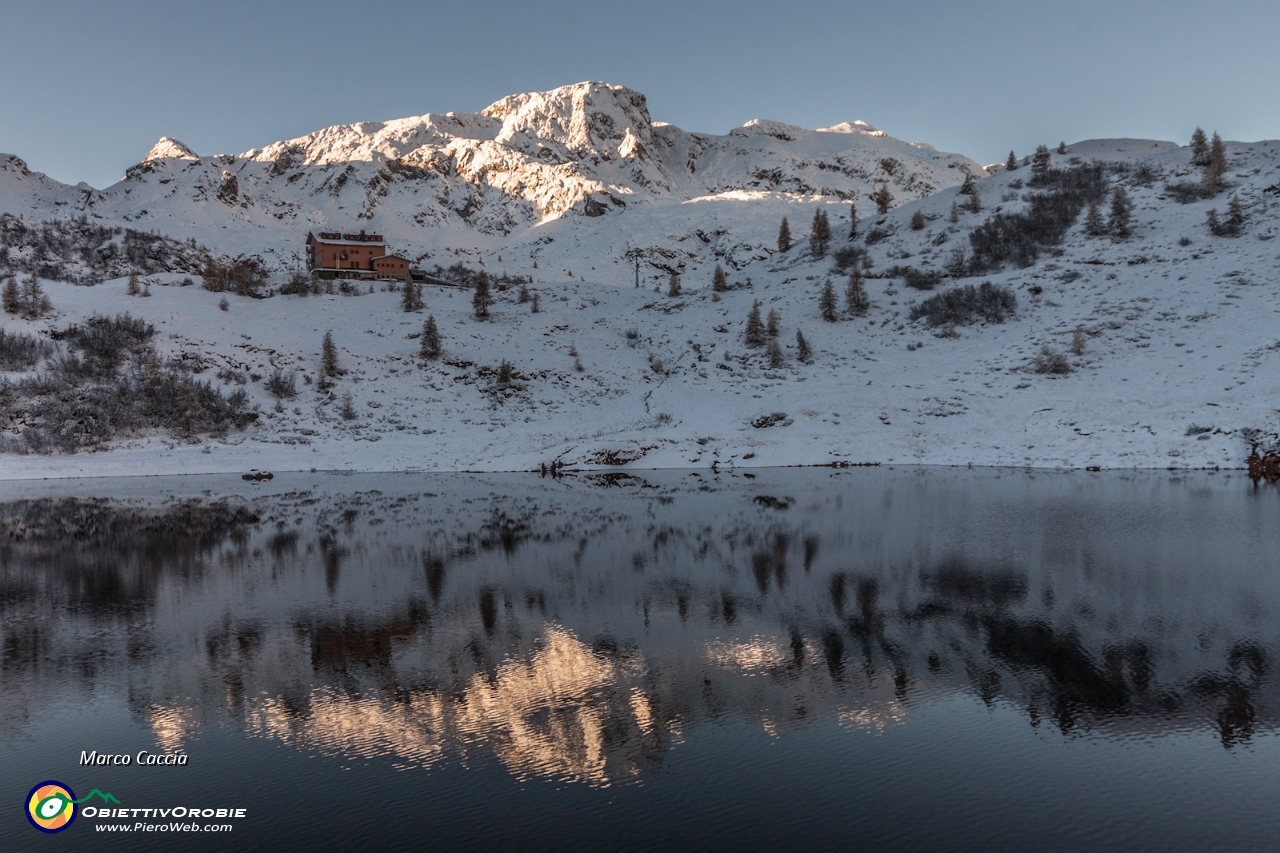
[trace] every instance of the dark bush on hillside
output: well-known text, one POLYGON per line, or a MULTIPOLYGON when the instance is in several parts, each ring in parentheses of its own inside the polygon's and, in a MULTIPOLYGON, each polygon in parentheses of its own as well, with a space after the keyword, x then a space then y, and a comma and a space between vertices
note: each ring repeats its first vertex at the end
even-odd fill
POLYGON ((835 272, 845 274, 856 265, 862 262, 862 258, 866 255, 866 250, 862 246, 846 245, 836 250, 832 254, 835 272))
POLYGON ((0 450, 11 452, 69 452, 102 444, 116 436, 147 429, 161 429, 184 439, 201 434, 221 434, 230 429, 242 429, 258 417, 247 409, 247 396, 241 388, 225 396, 209 384, 193 379, 189 373, 176 367, 163 369, 153 345, 154 327, 125 313, 114 317, 95 316, 56 334, 73 353, 52 360, 48 370, 15 383, 0 383, 0 424, 23 424, 19 434, 0 435, 0 450), (120 370, 128 359, 133 369, 120 370))
POLYGON ((53 353, 54 348, 52 344, 32 336, 20 333, 9 333, 0 328, 0 370, 11 371, 24 370, 34 366, 41 360, 53 353))
POLYGON ((258 416, 246 411, 246 395, 240 389, 225 397, 210 385, 177 370, 155 371, 100 384, 80 385, 47 377, 4 388, 0 395, 0 412, 27 422, 17 441, 6 442, 8 450, 39 453, 72 452, 80 448, 97 446, 121 434, 148 428, 163 429, 176 436, 189 437, 201 434, 221 434, 232 428, 244 428, 258 416))
POLYGON ((907 286, 921 290, 931 290, 943 280, 943 272, 932 270, 920 270, 910 266, 900 265, 895 265, 885 269, 880 277, 891 278, 902 278, 907 286))
POLYGON ((1134 183, 1140 186, 1149 186, 1159 180, 1163 173, 1161 169, 1156 165, 1148 161, 1143 161, 1136 166, 1133 171, 1132 176, 1134 183))
POLYGON ((1002 323, 1016 311, 1016 297, 1010 289, 985 282, 979 286, 967 285, 952 288, 927 299, 911 308, 908 318, 913 321, 924 319, 929 326, 966 325, 978 322, 1002 323))
MULTIPOLYGON (((439 265, 425 271, 428 276, 459 285, 474 288, 482 271, 470 268, 459 262, 447 267, 439 265)), ((500 290, 504 290, 510 286, 533 282, 532 278, 519 275, 511 276, 504 272, 500 275, 488 274, 489 282, 500 290)))
POLYGON ((156 328, 145 321, 126 313, 110 317, 95 314, 82 324, 73 325, 62 331, 53 333, 53 338, 66 341, 71 351, 80 353, 82 360, 68 359, 65 368, 84 377, 108 378, 114 375, 118 367, 127 357, 136 356, 150 349, 156 328))
POLYGON ((996 270, 1011 262, 1020 267, 1032 266, 1043 248, 1057 245, 1088 203, 1103 198, 1107 189, 1103 166, 1095 163, 1081 165, 1066 169, 1050 169, 1035 182, 1041 191, 1029 195, 1027 210, 1017 213, 997 213, 969 234, 973 253, 969 265, 969 274, 977 275, 996 270))
POLYGON ((260 298, 264 295, 263 291, 268 281, 267 273, 259 260, 251 257, 222 261, 210 256, 206 261, 201 271, 204 289, 214 292, 230 291, 239 295, 260 298))
POLYGON ((865 235, 865 243, 869 246, 879 243, 891 236, 891 232, 887 230, 879 228, 873 228, 865 235))
POLYGON ((197 273, 210 253, 192 240, 181 241, 155 234, 124 228, 103 226, 82 215, 77 218, 34 222, 6 213, 0 215, 0 274, 34 273, 42 279, 91 284, 136 272, 143 274, 170 272, 197 273))
POLYGON ((278 399, 291 398, 297 396, 296 375, 293 371, 286 373, 276 368, 264 384, 266 390, 278 399))
POLYGON ((908 268, 902 273, 905 285, 914 289, 923 290, 931 290, 941 282, 943 277, 940 271, 924 271, 913 268, 908 268))
POLYGON ((1166 194, 1179 203, 1188 204, 1211 197, 1211 193, 1206 189, 1202 182, 1182 182, 1174 184, 1166 184, 1164 189, 1166 194))
POLYGON ((1033 360, 1034 371, 1039 374, 1058 375, 1068 375, 1071 371, 1071 366, 1065 354, 1054 350, 1045 344, 1033 360))

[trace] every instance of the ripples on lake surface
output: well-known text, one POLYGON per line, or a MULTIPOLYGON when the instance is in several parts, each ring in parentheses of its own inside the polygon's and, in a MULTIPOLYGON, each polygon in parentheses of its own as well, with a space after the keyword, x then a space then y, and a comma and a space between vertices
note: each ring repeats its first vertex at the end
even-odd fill
MULTIPOLYGON (((1280 630, 1280 490, 1226 474, 1075 474, 873 469, 850 471, 760 471, 756 477, 666 472, 539 479, 526 476, 286 475, 258 487, 225 477, 9 484, 0 507, 1 775, 11 805, 0 822, 0 846, 17 851, 46 840, 26 824, 16 803, 44 778, 112 792, 127 806, 203 802, 249 809, 230 837, 183 837, 187 849, 464 849, 1273 850, 1280 835, 1276 654, 1280 630), (78 767, 81 749, 104 752, 187 751, 186 768, 78 767)), ((84 817, 56 841, 60 850, 159 850, 177 839, 102 834, 84 817)))

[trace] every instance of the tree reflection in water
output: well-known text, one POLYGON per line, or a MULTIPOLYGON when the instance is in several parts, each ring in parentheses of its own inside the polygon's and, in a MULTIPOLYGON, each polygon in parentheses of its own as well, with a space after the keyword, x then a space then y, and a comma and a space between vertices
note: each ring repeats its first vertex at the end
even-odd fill
POLYGON ((361 491, 361 480, 313 477, 262 495, 153 502, 76 497, 11 501, 0 506, 0 601, 4 730, 8 738, 66 694, 119 693, 169 750, 203 726, 220 725, 333 755, 394 756, 406 766, 494 754, 515 774, 606 784, 637 778, 702 727, 728 717, 753 720, 775 734, 826 719, 865 729, 901 724, 920 705, 957 692, 1021 708, 1034 726, 1047 719, 1065 736, 1119 737, 1211 729, 1228 750, 1275 726, 1275 689, 1269 677, 1279 628, 1275 578, 1266 569, 1279 541, 1275 529, 1226 477, 1191 485, 1151 476, 1042 482, 989 474, 767 472, 752 480, 654 475, 529 481, 520 477, 386 478, 361 491))

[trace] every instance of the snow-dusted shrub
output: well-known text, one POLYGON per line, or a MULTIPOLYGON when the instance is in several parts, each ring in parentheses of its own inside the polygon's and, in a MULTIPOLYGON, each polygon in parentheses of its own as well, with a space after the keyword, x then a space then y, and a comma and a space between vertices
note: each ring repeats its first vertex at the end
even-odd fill
POLYGON ((253 257, 222 260, 208 255, 201 271, 204 288, 212 292, 220 292, 231 291, 243 296, 262 297, 268 281, 267 273, 259 260, 253 257))
POLYGON ((833 253, 834 271, 838 273, 843 274, 863 263, 863 259, 867 255, 864 247, 852 245, 847 245, 838 249, 833 253))
POLYGON ((1134 183, 1140 186, 1149 186, 1153 184, 1161 178, 1163 173, 1160 167, 1149 161, 1141 161, 1134 169, 1132 173, 1132 178, 1134 183))
POLYGON ((286 282, 279 288, 279 293, 283 295, 296 295, 305 297, 310 294, 312 285, 311 278, 307 273, 300 271, 294 271, 286 282))
POLYGON ((35 366, 38 362, 52 354, 54 350, 53 345, 36 337, 20 333, 10 333, 0 328, 0 370, 11 371, 24 370, 35 366))
POLYGON ((1165 185, 1165 193, 1179 203, 1188 204, 1210 197, 1209 193, 1201 182, 1181 182, 1165 185))
POLYGON ((943 277, 941 272, 932 270, 924 271, 911 267, 897 267, 887 273, 891 275, 899 275, 903 278, 905 286, 920 290, 931 290, 941 282, 943 277))
POLYGON ((792 421, 785 412, 775 412, 770 414, 762 416, 750 422, 752 427, 759 429, 770 428, 778 426, 785 426, 790 425, 792 421))
POLYGON ((33 273, 44 279, 90 284, 125 275, 135 270, 145 275, 160 272, 199 272, 210 253, 190 240, 180 241, 156 234, 95 224, 86 217, 32 223, 7 213, 0 215, 0 272, 33 273))
POLYGON ((291 371, 287 373, 279 369, 275 369, 265 382, 265 389, 278 399, 292 398, 297 395, 296 374, 291 371))
POLYGON ((1106 193, 1106 182, 1102 166, 1098 164, 1084 164, 1066 169, 1047 169, 1033 182, 1043 190, 1030 195, 1026 210, 1018 213, 996 213, 969 234, 973 253, 968 272, 975 275, 995 270, 1010 262, 1022 267, 1034 264, 1042 248, 1058 244, 1086 205, 1101 198, 1106 193))
POLYGON ((78 353, 80 357, 67 360, 64 365, 69 372, 87 378, 111 378, 126 358, 137 358, 151 351, 155 328, 149 323, 125 313, 114 316, 93 315, 82 324, 76 324, 52 334, 55 339, 65 341, 73 353, 78 353))
POLYGON ((952 288, 927 299, 911 308, 909 315, 910 321, 924 319, 928 326, 966 325, 978 322, 1002 323, 1016 311, 1016 296, 1009 288, 985 282, 979 286, 967 285, 952 288))
POLYGON ((1044 345, 1033 361, 1035 372, 1039 374, 1064 375, 1071 373, 1071 366, 1065 354, 1051 349, 1048 345, 1044 345))
POLYGON ((231 429, 241 429, 258 416, 246 410, 246 396, 241 388, 225 397, 209 384, 195 380, 181 370, 152 370, 103 382, 79 383, 64 375, 42 377, 10 387, 0 400, 0 413, 27 423, 16 440, 8 443, 20 452, 68 452, 101 444, 119 435, 146 429, 162 429, 178 437, 189 437, 200 434, 221 434, 231 429))

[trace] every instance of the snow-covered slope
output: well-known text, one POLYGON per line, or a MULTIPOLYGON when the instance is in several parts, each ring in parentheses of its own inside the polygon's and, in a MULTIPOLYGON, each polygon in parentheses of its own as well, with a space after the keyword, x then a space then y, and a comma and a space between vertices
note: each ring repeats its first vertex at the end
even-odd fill
POLYGON ((0 211, 36 219, 84 214, 100 221, 195 240, 218 253, 257 255, 281 271, 299 265, 305 231, 316 226, 376 231, 389 236, 395 250, 424 262, 454 251, 533 258, 552 240, 577 230, 583 219, 602 218, 591 229, 609 235, 610 249, 651 248, 659 267, 684 265, 685 248, 674 245, 701 227, 680 205, 694 199, 729 199, 772 210, 763 229, 750 217, 721 223, 714 245, 701 244, 697 257, 719 254, 737 264, 768 252, 780 217, 802 203, 802 218, 812 217, 812 204, 864 200, 880 183, 888 186, 898 204, 962 182, 967 173, 984 174, 971 159, 896 140, 859 121, 817 131, 757 119, 723 136, 690 133, 651 119, 642 93, 603 83, 582 83, 545 92, 510 96, 475 114, 452 113, 337 126, 242 153, 201 157, 179 141, 165 137, 118 183, 101 191, 67 187, 30 172, 14 158, 0 172, 0 211), (675 230, 650 235, 645 245, 631 240, 637 220, 655 215, 675 230))
MULTIPOLYGON (((421 151, 433 124, 456 123, 446 145, 504 156, 554 136, 567 174, 615 175, 601 184, 621 198, 623 160, 633 177, 625 210, 542 219, 504 235, 457 224, 400 228, 441 240, 436 259, 532 278, 541 311, 502 291, 491 320, 474 320, 469 290, 428 286, 424 311, 405 314, 396 292, 257 299, 230 296, 228 312, 217 310, 220 294, 173 286, 182 276, 152 275, 151 298, 128 298, 123 279, 88 288, 48 283, 57 316, 44 321, 3 320, 10 331, 62 328, 91 314, 128 310, 157 324, 161 355, 200 369, 199 379, 241 376, 262 417, 245 432, 193 446, 153 433, 118 442, 112 452, 58 457, 3 457, 5 476, 309 468, 523 470, 556 460, 573 465, 740 466, 877 462, 1085 467, 1235 467, 1249 451, 1242 428, 1280 429, 1280 336, 1276 196, 1280 191, 1280 143, 1229 143, 1224 193, 1183 204, 1171 188, 1201 180, 1187 148, 1151 140, 1090 140, 1051 158, 1055 170, 1100 161, 1107 192, 1123 186, 1136 206, 1131 237, 1088 236, 1081 217, 1029 267, 1006 266, 981 276, 943 279, 937 290, 989 281, 1016 294, 1017 313, 1002 324, 934 328, 908 318, 911 305, 932 294, 905 287, 904 269, 949 275, 959 249, 971 254, 970 234, 994 216, 1024 212, 1036 193, 1027 167, 977 180, 978 211, 954 184, 876 217, 861 203, 857 240, 848 242, 848 204, 827 193, 837 249, 865 250, 871 262, 868 314, 824 323, 817 300, 827 277, 841 293, 844 277, 807 251, 807 220, 791 218, 798 245, 784 254, 770 247, 782 212, 813 211, 810 196, 720 184, 731 163, 786 157, 812 163, 831 138, 849 155, 908 147, 859 126, 819 132, 758 122, 711 141, 658 125, 618 130, 636 104, 612 91, 614 130, 514 98, 476 116, 411 120, 300 141, 302 164, 280 167, 283 187, 339 178, 322 158, 367 169, 393 160, 343 161, 342 138, 383 150, 421 151), (780 314, 782 365, 744 343, 744 321, 756 301, 780 314), (320 341, 332 329, 346 373, 331 391, 317 391, 320 341), (1245 219, 1238 237, 1213 236, 1204 224, 1210 207, 1223 214, 1234 197, 1245 219), (441 326, 445 355, 436 362, 419 361, 417 335, 430 314, 441 326), (260 381, 275 369, 298 372, 300 394, 277 404, 260 381), (1036 373, 1035 358, 1046 347, 1067 359, 1066 375, 1036 373), (663 266, 683 271, 684 295, 666 296, 663 266), (639 289, 625 253, 635 247, 648 254, 639 289), (733 289, 717 295, 710 287, 715 264, 726 267, 733 289), (515 367, 515 383, 499 386, 495 368, 505 359, 515 367), (798 360, 797 330, 813 345, 813 363, 798 360), (354 417, 338 414, 348 394, 354 417)), ((227 179, 213 176, 214 161, 166 158, 131 185, 137 192, 205 185, 212 196, 202 203, 184 196, 172 207, 231 232, 224 208, 243 213, 237 239, 255 233, 258 203, 229 206, 216 198, 227 179)), ((438 173, 396 188, 408 194, 451 182, 522 205, 504 192, 438 173)), ((281 159, 281 149, 219 164, 247 176, 281 159)), ((55 195, 77 191, 13 171, 5 185, 55 195)), ((264 240, 297 227, 296 223, 258 229, 264 240)))

